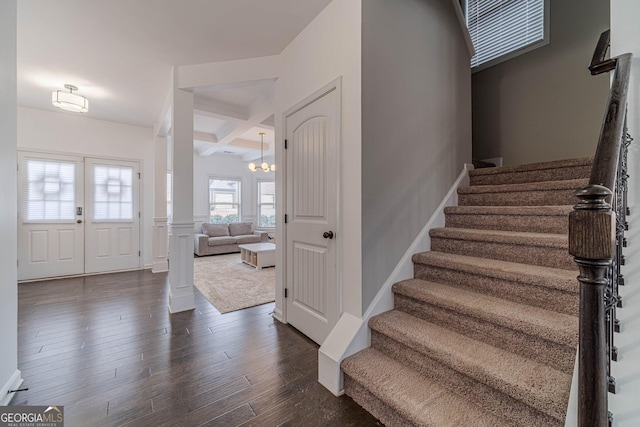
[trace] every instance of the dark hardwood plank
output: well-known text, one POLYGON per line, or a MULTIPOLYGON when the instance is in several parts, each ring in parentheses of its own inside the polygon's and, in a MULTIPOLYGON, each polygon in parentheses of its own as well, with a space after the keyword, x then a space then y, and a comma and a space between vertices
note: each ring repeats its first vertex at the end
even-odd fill
POLYGON ((19 365, 28 391, 17 393, 12 405, 64 405, 67 426, 99 425, 104 426, 179 426, 298 425, 365 426, 378 425, 376 420, 346 396, 336 398, 317 382, 317 345, 289 326, 272 319, 273 303, 225 314, 221 314, 196 290, 196 310, 169 315, 167 307, 168 294, 167 275, 137 271, 19 284, 19 365))

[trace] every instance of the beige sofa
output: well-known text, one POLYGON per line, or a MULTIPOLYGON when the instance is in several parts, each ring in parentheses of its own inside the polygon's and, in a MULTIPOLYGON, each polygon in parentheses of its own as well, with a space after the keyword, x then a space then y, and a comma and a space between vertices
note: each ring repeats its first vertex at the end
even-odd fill
POLYGON ((196 233, 194 240, 194 251, 196 255, 201 256, 220 254, 227 253, 240 252, 238 245, 243 244, 265 242, 269 239, 267 232, 256 231, 252 230, 252 223, 214 224, 203 223, 201 233, 196 233))

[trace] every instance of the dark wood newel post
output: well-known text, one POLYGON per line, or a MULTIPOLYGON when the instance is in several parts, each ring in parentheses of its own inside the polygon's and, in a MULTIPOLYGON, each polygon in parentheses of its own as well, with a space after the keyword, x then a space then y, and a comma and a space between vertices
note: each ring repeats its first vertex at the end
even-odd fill
POLYGON ((609 280, 608 273, 615 252, 615 215, 608 201, 613 193, 608 188, 598 185, 590 185, 575 192, 580 201, 575 207, 569 218, 569 251, 575 258, 580 270, 578 278, 580 285, 579 351, 578 357, 579 369, 578 387, 579 391, 578 427, 606 427, 608 423, 607 395, 608 390, 605 318, 606 311, 605 290, 609 280))

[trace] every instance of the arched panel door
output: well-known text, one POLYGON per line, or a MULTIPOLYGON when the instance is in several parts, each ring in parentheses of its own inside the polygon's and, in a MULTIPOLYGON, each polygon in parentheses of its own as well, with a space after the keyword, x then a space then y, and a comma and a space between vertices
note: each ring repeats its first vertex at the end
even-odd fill
POLYGON ((322 343, 337 321, 340 308, 336 242, 339 237, 336 233, 338 214, 337 208, 339 167, 338 162, 338 91, 334 88, 285 117, 285 133, 287 141, 286 158, 287 171, 286 180, 287 193, 286 210, 287 215, 286 234, 286 252, 287 322, 318 343, 322 343))

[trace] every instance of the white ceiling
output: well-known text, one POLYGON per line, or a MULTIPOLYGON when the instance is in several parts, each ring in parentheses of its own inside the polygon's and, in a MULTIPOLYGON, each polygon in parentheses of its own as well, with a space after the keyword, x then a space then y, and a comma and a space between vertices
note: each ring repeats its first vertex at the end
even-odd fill
MULTIPOLYGON (((80 88, 77 93, 87 97, 91 103, 87 117, 153 128, 169 89, 172 66, 198 64, 279 54, 288 44, 331 0, 190 0, 170 1, 148 0, 19 0, 18 5, 18 105, 41 109, 61 111, 51 105, 51 92, 70 83, 80 88)), ((271 99, 273 92, 273 80, 195 89, 195 102, 207 107, 194 119, 195 131, 211 134, 214 141, 224 136, 259 142, 258 132, 270 126, 268 117, 260 123, 248 122, 245 113, 259 102, 271 99)), ((242 154, 247 154, 239 148, 228 148, 242 154)))

